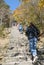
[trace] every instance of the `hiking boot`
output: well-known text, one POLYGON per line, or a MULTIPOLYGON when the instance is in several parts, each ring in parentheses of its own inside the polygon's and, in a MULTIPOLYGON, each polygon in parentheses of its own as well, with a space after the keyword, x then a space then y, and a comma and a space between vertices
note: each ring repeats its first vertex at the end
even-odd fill
POLYGON ((37 61, 38 57, 36 56, 35 56, 33 61, 31 62, 34 63, 37 61))

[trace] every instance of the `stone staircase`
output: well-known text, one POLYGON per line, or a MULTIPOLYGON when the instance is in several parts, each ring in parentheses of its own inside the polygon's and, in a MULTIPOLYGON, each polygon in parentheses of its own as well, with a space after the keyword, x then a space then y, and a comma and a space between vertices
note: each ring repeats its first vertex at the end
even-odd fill
MULTIPOLYGON (((0 65, 32 65, 31 54, 29 52, 29 48, 28 41, 24 34, 20 34, 18 30, 17 29, 13 27, 11 31, 11 32, 9 40, 9 44, 5 47, 7 47, 5 51, 6 52, 3 52, 2 56, 3 55, 0 59, 0 65)), ((44 64, 43 63, 43 65, 44 65, 44 64)))

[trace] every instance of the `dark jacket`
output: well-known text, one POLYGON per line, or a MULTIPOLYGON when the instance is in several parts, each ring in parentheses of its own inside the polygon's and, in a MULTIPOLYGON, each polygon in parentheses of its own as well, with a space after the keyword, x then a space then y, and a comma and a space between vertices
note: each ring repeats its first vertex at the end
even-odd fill
POLYGON ((33 25, 28 27, 27 27, 26 31, 26 35, 28 38, 29 39, 33 38, 34 37, 38 38, 38 36, 40 33, 39 29, 35 26, 33 25))

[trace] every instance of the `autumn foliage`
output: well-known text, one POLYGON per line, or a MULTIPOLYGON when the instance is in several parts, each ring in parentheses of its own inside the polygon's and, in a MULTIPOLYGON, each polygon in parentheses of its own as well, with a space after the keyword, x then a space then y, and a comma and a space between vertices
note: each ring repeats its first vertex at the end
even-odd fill
POLYGON ((22 2, 20 6, 13 12, 13 16, 15 19, 16 20, 19 22, 22 22, 24 24, 29 24, 29 22, 34 22, 32 23, 39 24, 41 26, 43 26, 44 20, 44 0, 19 0, 22 2))

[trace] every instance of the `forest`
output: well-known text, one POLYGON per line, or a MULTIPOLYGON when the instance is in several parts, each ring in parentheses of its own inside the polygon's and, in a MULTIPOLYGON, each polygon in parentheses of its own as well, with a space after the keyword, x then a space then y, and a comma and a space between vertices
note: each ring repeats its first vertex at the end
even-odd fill
POLYGON ((13 13, 13 15, 14 19, 18 21, 18 22, 22 22, 23 25, 27 25, 31 22, 32 22, 36 25, 37 25, 38 28, 43 31, 44 29, 44 0, 18 0, 22 3, 21 4, 13 13))

